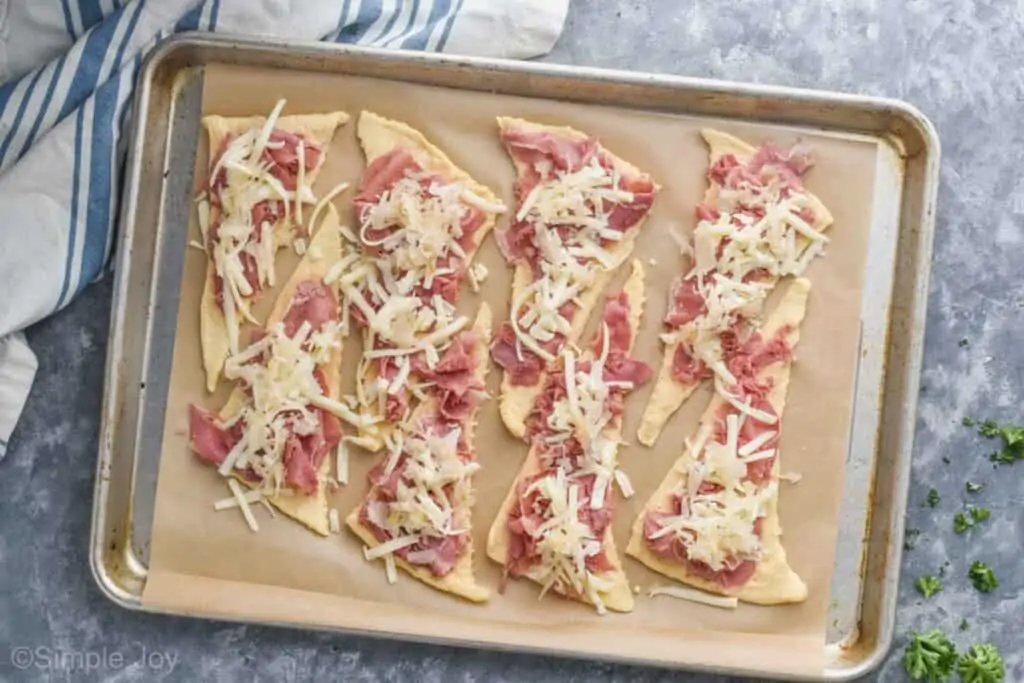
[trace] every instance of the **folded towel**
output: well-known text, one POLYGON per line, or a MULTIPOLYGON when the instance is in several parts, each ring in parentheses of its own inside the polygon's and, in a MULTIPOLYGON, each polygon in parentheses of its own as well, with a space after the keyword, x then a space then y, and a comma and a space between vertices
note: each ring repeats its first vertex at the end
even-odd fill
POLYGON ((30 3, 4 3, 8 12, 0 17, 0 77, 10 79, 0 87, 0 214, 5 222, 0 232, 0 458, 24 404, 35 373, 35 359, 22 336, 12 334, 62 308, 101 273, 110 253, 114 234, 123 150, 119 146, 137 70, 148 51, 171 34, 192 30, 261 35, 475 55, 525 58, 547 53, 562 30, 569 0, 305 0, 301 3, 243 0, 34 0, 30 3))

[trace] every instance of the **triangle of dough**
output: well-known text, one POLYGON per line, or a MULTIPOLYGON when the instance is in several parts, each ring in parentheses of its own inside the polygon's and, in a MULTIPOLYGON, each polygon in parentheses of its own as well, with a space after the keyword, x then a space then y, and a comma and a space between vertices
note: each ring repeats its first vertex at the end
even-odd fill
MULTIPOLYGON (((472 532, 470 529, 469 541, 463 553, 457 560, 451 571, 443 576, 437 576, 427 567, 412 564, 397 556, 393 556, 396 566, 420 581, 436 589, 456 595, 472 602, 480 603, 489 599, 490 591, 476 582, 473 568, 474 546, 472 532)), ((482 303, 472 328, 478 338, 478 346, 474 355, 481 360, 477 368, 477 375, 482 382, 489 368, 487 357, 493 317, 487 304, 482 303)), ((359 516, 362 504, 346 517, 346 523, 354 534, 370 549, 380 545, 372 531, 361 523, 359 516)), ((436 400, 432 398, 417 406, 411 419, 438 412, 436 400)), ((470 485, 466 498, 458 502, 464 510, 466 520, 471 519, 471 510, 474 503, 473 489, 470 485)), ((472 448, 478 414, 478 408, 468 420, 466 437, 472 448)))
MULTIPOLYGON (((488 204, 501 205, 501 200, 490 189, 475 180, 465 171, 454 163, 442 150, 433 144, 419 131, 402 122, 386 118, 372 112, 365 111, 360 114, 357 133, 368 166, 376 159, 389 153, 397 148, 408 151, 421 167, 451 183, 458 183, 488 204)), ((385 421, 360 429, 359 437, 361 447, 374 452, 383 448, 385 435, 396 427, 385 421)), ((496 224, 497 214, 484 210, 484 220, 476 232, 472 248, 466 250, 466 266, 470 265, 481 244, 496 224)), ((363 370, 362 383, 369 384, 376 380, 377 374, 374 364, 366 364, 363 370)), ((369 348, 368 330, 363 329, 363 348, 369 348)), ((363 414, 368 415, 364 408, 363 414)))
MULTIPOLYGON (((205 282, 200 304, 200 331, 203 360, 206 377, 207 391, 214 392, 229 351, 229 336, 225 317, 215 298, 215 269, 212 259, 208 259, 205 282)), ((308 183, 312 185, 324 163, 336 129, 348 121, 348 114, 341 111, 325 114, 281 116, 277 121, 276 128, 316 141, 322 150, 317 166, 308 174, 308 183)), ((214 157, 227 136, 241 134, 266 122, 266 117, 260 116, 244 117, 225 117, 210 114, 202 119, 209 141, 210 164, 214 164, 214 157)), ((291 227, 282 220, 273 228, 278 248, 291 242, 291 227)), ((211 211, 211 225, 216 218, 211 211)))
MULTIPOLYGON (((518 438, 524 438, 526 428, 525 421, 544 384, 543 372, 537 386, 517 386, 512 383, 508 373, 503 373, 499 405, 502 418, 507 429, 518 438)), ((574 343, 579 339, 593 310, 600 300, 603 291, 618 268, 600 272, 590 287, 582 291, 578 297, 579 307, 571 321, 571 331, 567 337, 567 343, 574 343)), ((568 141, 582 141, 591 138, 588 134, 567 126, 555 126, 537 123, 513 117, 496 117, 500 133, 512 130, 543 133, 568 141)), ((647 214, 631 228, 624 239, 607 249, 619 265, 625 262, 634 249, 636 237, 647 219, 647 214)), ((518 262, 514 267, 510 301, 515 301, 533 282, 532 269, 527 265, 518 262)), ((622 175, 648 177, 645 172, 603 147, 598 146, 622 175)), ((529 168, 510 155, 517 172, 517 177, 525 174, 529 168)))
MULTIPOLYGON (((308 250, 282 289, 266 322, 266 329, 271 329, 287 315, 295 291, 303 281, 322 281, 330 267, 342 259, 344 245, 339 228, 339 218, 333 206, 328 204, 325 216, 313 237, 308 250)), ((294 491, 291 495, 267 496, 267 501, 287 516, 297 521, 312 531, 323 536, 329 535, 329 508, 326 491, 331 463, 330 454, 322 460, 319 471, 320 483, 315 494, 307 495, 294 491)), ((332 352, 329 362, 322 366, 325 381, 328 388, 327 397, 339 400, 342 356, 341 345, 332 352)), ((247 399, 242 387, 236 387, 232 392, 227 403, 218 415, 223 422, 236 414, 247 399)), ((233 476, 241 482, 251 488, 258 486, 234 472, 233 476)))
MULTIPOLYGON (((672 371, 674 358, 678 343, 665 347, 654 389, 650 395, 638 429, 638 439, 644 446, 653 446, 670 418, 686 401, 702 382, 685 384, 675 380, 672 371)), ((741 162, 749 161, 756 153, 757 149, 739 138, 713 129, 702 129, 701 134, 709 149, 709 168, 727 154, 732 154, 741 162)), ((823 203, 814 195, 807 192, 816 219, 812 227, 819 232, 825 232, 833 223, 833 217, 823 203)), ((718 198, 718 188, 713 183, 709 183, 702 201, 703 205, 714 206, 718 198)), ((805 246, 809 244, 808 240, 803 240, 805 246)))
MULTIPOLYGON (((531 446, 526 458, 502 504, 488 535, 487 555, 495 562, 505 566, 510 543, 507 521, 515 504, 520 482, 541 470, 536 448, 531 446)), ((612 581, 612 588, 600 596, 607 609, 620 612, 631 612, 635 604, 634 596, 623 568, 612 532, 612 525, 608 524, 601 544, 612 568, 609 573, 612 581)), ((636 340, 645 301, 644 280, 644 267, 635 259, 632 264, 632 271, 623 288, 629 302, 632 342, 636 340)), ((615 441, 621 439, 621 418, 611 421, 605 429, 605 434, 615 441)), ((562 593, 565 597, 587 603, 594 604, 587 596, 567 595, 562 593)), ((611 496, 613 490, 609 489, 607 495, 611 496)))
MULTIPOLYGON (((487 543, 487 557, 501 565, 505 565, 510 543, 508 528, 506 522, 516 501, 516 491, 520 481, 540 471, 540 467, 535 449, 531 448, 489 531, 487 543)), ((611 567, 610 571, 613 587, 601 596, 606 609, 619 612, 631 612, 636 604, 620 559, 610 524, 602 539, 602 546, 611 567)), ((558 593, 565 597, 589 604, 594 604, 588 597, 558 593)))
MULTIPOLYGON (((778 511, 778 490, 770 500, 762 528, 762 556, 752 577, 741 586, 727 588, 690 574, 682 564, 666 561, 649 550, 644 539, 644 520, 648 512, 664 510, 672 493, 685 479, 684 474, 693 460, 688 451, 678 460, 635 520, 626 552, 650 568, 668 577, 713 593, 735 597, 745 602, 768 605, 803 602, 808 596, 807 586, 789 565, 781 541, 782 535, 778 511)), ((805 315, 811 282, 799 277, 791 283, 783 299, 766 321, 760 332, 764 338, 770 338, 786 326, 791 326, 785 340, 792 349, 799 340, 800 326, 805 315)), ((792 360, 770 365, 759 374, 759 378, 771 378, 773 385, 766 399, 783 419, 792 360)), ((712 424, 724 401, 716 395, 711 401, 702 418, 701 425, 712 424)), ((779 482, 781 451, 774 461, 771 476, 774 482, 779 482)))

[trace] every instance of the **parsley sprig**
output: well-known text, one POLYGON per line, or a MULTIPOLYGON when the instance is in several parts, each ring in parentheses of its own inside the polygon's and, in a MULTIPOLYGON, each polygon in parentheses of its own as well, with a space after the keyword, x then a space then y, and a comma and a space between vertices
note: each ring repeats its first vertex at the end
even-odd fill
POLYGON ((999 582, 990 566, 981 561, 973 561, 968 572, 968 576, 977 590, 984 593, 988 593, 993 591, 999 586, 999 582))
POLYGON ((1019 460, 1024 460, 1024 426, 1009 424, 999 424, 992 420, 984 420, 978 425, 978 433, 989 439, 1002 439, 1002 447, 988 456, 991 462, 998 464, 1012 464, 1019 460))
POLYGON ((942 589, 942 583, 937 577, 929 575, 918 577, 914 585, 926 600, 942 589))

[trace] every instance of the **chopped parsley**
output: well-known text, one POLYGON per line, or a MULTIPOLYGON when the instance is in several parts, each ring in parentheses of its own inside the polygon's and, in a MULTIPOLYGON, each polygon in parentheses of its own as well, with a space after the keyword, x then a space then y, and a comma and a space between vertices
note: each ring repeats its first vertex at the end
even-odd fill
POLYGON ((928 506, 933 508, 937 506, 940 501, 940 495, 936 489, 933 488, 929 490, 927 495, 926 502, 928 506))
POLYGON ((917 681, 925 680, 929 683, 943 683, 951 678, 957 663, 957 655, 955 647, 940 630, 936 629, 924 634, 913 634, 911 641, 907 644, 902 660, 903 667, 911 679, 917 681))
POLYGON ((986 563, 979 561, 974 561, 971 565, 968 574, 976 590, 985 593, 991 592, 999 586, 999 582, 992 569, 986 563))
POLYGON ((1001 425, 992 420, 984 420, 978 427, 979 434, 990 439, 1001 438, 1003 442, 1003 448, 989 455, 989 459, 995 464, 1012 464, 1017 461, 1024 459, 1024 426, 1009 424, 1001 425))
POLYGON ((967 653, 960 657, 956 668, 963 683, 1003 683, 1005 679, 1005 665, 1002 657, 997 648, 990 644, 977 644, 970 647, 967 653))
POLYGON ((962 418, 962 425, 966 427, 972 427, 976 424, 975 420, 967 416, 962 418))
POLYGON ((1005 448, 1001 450, 992 452, 989 456, 989 460, 997 465, 1003 464, 1007 465, 1014 464, 1017 460, 1024 459, 1024 451, 1020 449, 1005 448))
POLYGON ((984 484, 968 481, 965 485, 965 489, 967 493, 978 493, 984 488, 984 484))
POLYGON ((969 346, 969 341, 967 338, 963 338, 959 340, 958 345, 960 348, 964 348, 968 346, 969 346))
POLYGON ((947 569, 950 565, 950 561, 946 561, 940 566, 938 574, 940 578, 945 577, 947 569))
POLYGON ((964 631, 968 630, 969 626, 969 622, 966 618, 962 618, 959 624, 959 629, 960 631, 964 631))
POLYGON ((962 534, 975 526, 979 523, 988 519, 991 515, 989 508, 979 508, 972 505, 967 507, 966 512, 959 512, 954 515, 953 527, 956 534, 962 534))
POLYGON ((987 438, 994 438, 1000 435, 999 425, 993 420, 988 419, 981 422, 978 429, 979 434, 987 438))
POLYGON ((920 576, 915 582, 915 586, 920 593, 927 599, 942 589, 942 584, 940 580, 934 576, 920 576))

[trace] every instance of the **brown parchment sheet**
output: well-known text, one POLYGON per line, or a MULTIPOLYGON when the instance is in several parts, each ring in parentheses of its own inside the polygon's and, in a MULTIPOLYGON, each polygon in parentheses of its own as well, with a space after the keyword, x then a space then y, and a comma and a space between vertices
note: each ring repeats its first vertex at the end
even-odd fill
MULTIPOLYGON (((503 429, 495 400, 483 405, 476 448, 482 469, 474 478, 478 499, 473 515, 477 580, 494 591, 488 604, 473 605, 423 585, 400 571, 398 585, 387 585, 382 562, 366 563, 358 541, 348 530, 323 540, 282 516, 273 519, 257 506, 260 533, 250 533, 238 511, 214 512, 212 502, 229 495, 223 479, 188 451, 188 404, 219 410, 230 388, 224 382, 213 396, 205 394, 197 324, 206 255, 190 247, 185 259, 151 541, 151 564, 142 602, 152 608, 263 621, 335 627, 599 656, 716 667, 738 667, 779 674, 820 675, 824 668, 824 642, 845 458, 847 453, 860 333, 861 292, 878 151, 878 142, 781 127, 442 88, 350 76, 215 65, 205 71, 203 114, 244 115, 269 113, 278 98, 287 97, 286 115, 345 109, 354 119, 337 131, 315 189, 319 196, 344 179, 356 185, 365 164, 355 135, 357 117, 363 109, 403 121, 423 132, 459 165, 513 206, 514 170, 497 137, 494 116, 507 115, 577 128, 597 136, 607 148, 650 173, 663 186, 634 253, 647 267, 647 303, 636 355, 657 367, 661 352, 658 336, 670 282, 683 266, 669 227, 679 224, 687 234, 695 226, 694 207, 704 194, 707 151, 698 130, 706 125, 731 132, 754 144, 768 138, 784 145, 800 139, 810 144, 816 163, 805 182, 835 214, 827 251, 806 272, 813 285, 783 420, 782 471, 803 475, 799 484, 781 483, 780 512, 789 562, 809 586, 809 600, 799 605, 765 607, 744 604, 733 612, 663 597, 638 596, 634 613, 599 616, 588 606, 550 596, 538 602, 538 585, 513 579, 503 595, 496 593, 502 569, 484 554, 486 535, 528 449, 503 429)), ((651 385, 628 399, 620 462, 637 491, 631 499, 618 498, 613 534, 622 553, 635 516, 679 455, 712 393, 705 386, 673 417, 654 450, 635 444, 635 431, 651 385)), ((464 286, 459 306, 470 315, 483 300, 492 304, 496 325, 508 317, 510 271, 490 237, 477 256, 491 271, 479 296, 464 286)), ((366 474, 377 458, 353 449, 349 483, 329 496, 342 519, 366 492, 366 474)), ((625 572, 642 591, 673 583, 625 556, 625 572)), ((342 391, 351 393, 359 345, 355 335, 346 343, 342 391)), ((197 188, 207 175, 208 151, 204 133, 196 157, 197 188)), ((344 223, 354 225, 351 189, 335 201, 344 223)), ((298 260, 294 253, 281 251, 278 282, 283 282, 298 260)), ((261 320, 268 312, 277 290, 270 290, 255 310, 261 320)), ((492 366, 487 388, 497 397, 501 373, 492 366)), ((629 271, 624 267, 607 291, 614 291, 629 271)), ((194 216, 189 237, 199 236, 194 216)), ((787 286, 782 282, 768 309, 787 286)))

